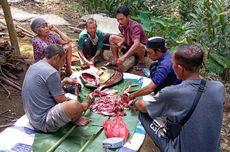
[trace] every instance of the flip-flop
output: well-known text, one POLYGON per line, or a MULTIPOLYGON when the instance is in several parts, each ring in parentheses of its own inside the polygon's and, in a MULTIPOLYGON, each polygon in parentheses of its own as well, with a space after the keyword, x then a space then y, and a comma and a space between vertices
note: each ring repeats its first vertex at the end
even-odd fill
POLYGON ((106 67, 119 67, 117 65, 112 63, 113 62, 109 62, 104 65, 106 67))
POLYGON ((135 70, 140 71, 145 67, 145 65, 143 61, 140 61, 134 66, 135 70))
POLYGON ((145 68, 141 71, 143 71, 143 73, 146 77, 150 77, 150 70, 146 68, 145 68))

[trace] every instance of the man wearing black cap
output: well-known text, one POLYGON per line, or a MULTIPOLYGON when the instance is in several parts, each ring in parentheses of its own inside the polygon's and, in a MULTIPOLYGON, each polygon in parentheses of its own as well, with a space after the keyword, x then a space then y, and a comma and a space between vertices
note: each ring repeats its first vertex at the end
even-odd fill
POLYGON ((156 93, 164 87, 171 85, 179 84, 180 80, 177 79, 175 74, 172 68, 172 57, 170 53, 167 50, 165 46, 165 41, 166 40, 161 37, 153 37, 148 39, 146 47, 146 50, 150 59, 154 61, 158 61, 154 66, 150 68, 151 83, 137 91, 132 93, 128 96, 128 100, 132 100, 136 98, 137 97, 149 94, 153 92, 156 94, 156 93))
POLYGON ((220 152, 220 136, 223 113, 225 90, 224 86, 220 81, 204 80, 199 74, 200 67, 202 66, 204 56, 204 52, 198 45, 182 45, 176 49, 173 55, 173 69, 178 79, 183 81, 179 84, 166 87, 159 91, 152 99, 145 100, 133 100, 131 104, 139 111, 139 119, 147 134, 149 135, 161 152, 220 152), (160 123, 155 118, 160 118, 166 120, 160 123))

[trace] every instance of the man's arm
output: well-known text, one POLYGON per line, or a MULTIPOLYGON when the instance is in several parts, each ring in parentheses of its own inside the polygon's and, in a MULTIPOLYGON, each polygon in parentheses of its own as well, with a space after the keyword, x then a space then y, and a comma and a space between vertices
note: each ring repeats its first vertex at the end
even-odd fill
POLYGON ((65 96, 66 95, 61 95, 59 96, 54 96, 54 101, 55 99, 56 103, 61 103, 68 100, 67 99, 65 96))
POLYGON ((95 62, 97 56, 99 56, 101 51, 99 50, 97 50, 95 54, 91 59, 90 61, 93 63, 95 62))
POLYGON ((135 99, 137 97, 150 94, 151 93, 155 90, 157 86, 156 85, 154 82, 151 82, 151 83, 137 91, 134 92, 129 95, 128 99, 131 100, 135 99))
POLYGON ((143 100, 133 100, 132 106, 133 105, 136 109, 136 110, 140 111, 144 113, 147 113, 147 109, 143 100))
MULTIPOLYGON (((76 81, 78 80, 69 78, 65 78, 61 81, 61 85, 62 89, 63 89, 65 85, 69 84, 70 85, 74 85, 78 82, 76 81)), ((56 102, 57 103, 61 103, 65 101, 67 101, 67 99, 64 94, 59 96, 54 96, 54 98, 56 102)), ((65 91, 63 90, 62 90, 63 92, 65 91)))
POLYGON ((140 46, 140 42, 137 38, 135 41, 134 39, 134 42, 132 46, 130 48, 123 56, 119 58, 117 63, 120 64, 121 64, 129 57, 134 54, 136 49, 140 46))
POLYGON ((136 39, 135 41, 134 39, 134 42, 132 46, 130 48, 124 55, 125 59, 134 54, 136 49, 140 46, 140 40, 136 39))
POLYGON ((94 64, 90 61, 88 60, 87 60, 83 53, 81 49, 79 49, 78 53, 81 60, 83 60, 83 62, 84 62, 89 66, 94 64))

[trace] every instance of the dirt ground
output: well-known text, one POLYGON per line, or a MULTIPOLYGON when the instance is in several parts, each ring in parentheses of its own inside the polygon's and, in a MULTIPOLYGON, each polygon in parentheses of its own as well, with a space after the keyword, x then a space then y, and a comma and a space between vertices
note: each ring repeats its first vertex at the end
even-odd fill
MULTIPOLYGON (((4 89, 0 86, 0 132, 13 123, 24 114, 21 95, 20 91, 8 86, 7 88, 11 93, 10 97, 6 98, 7 94, 4 89)), ((20 5, 16 4, 12 4, 12 6, 17 7, 23 9, 32 13, 39 13, 43 14, 48 13, 52 13, 60 16, 67 20, 72 26, 76 25, 79 21, 80 16, 79 15, 79 10, 72 9, 70 6, 70 1, 66 0, 66 2, 61 2, 56 4, 48 5, 51 3, 41 4, 35 3, 30 0, 25 0, 25 2, 21 2, 20 5), (64 7, 59 7, 61 5, 64 7)), ((222 129, 221 134, 221 151, 225 152, 230 151, 230 102, 229 98, 230 90, 230 82, 223 82, 226 87, 226 97, 224 109, 224 116, 222 129)), ((31 39, 27 37, 19 38, 19 42, 21 50, 21 54, 27 56, 28 58, 27 60, 29 64, 33 63, 32 55, 31 39)), ((156 150, 152 142, 147 135, 142 148, 139 150, 142 152, 152 152, 156 151, 156 150)), ((64 27, 59 27, 64 31, 72 38, 77 38, 77 34, 72 32, 71 29, 64 27)), ((23 22, 21 23, 17 23, 25 28, 30 31, 31 31, 29 27, 29 22, 23 22)), ((129 71, 129 72, 140 75, 143 75, 143 73, 133 70, 129 71)), ((24 77, 24 73, 21 73, 21 78, 19 82, 21 85, 24 77)), ((77 44, 73 43, 73 47, 77 44)), ((7 37, 5 40, 9 40, 7 37)), ((110 55, 109 51, 107 55, 110 55)), ((73 49, 76 51, 76 48, 73 49)))

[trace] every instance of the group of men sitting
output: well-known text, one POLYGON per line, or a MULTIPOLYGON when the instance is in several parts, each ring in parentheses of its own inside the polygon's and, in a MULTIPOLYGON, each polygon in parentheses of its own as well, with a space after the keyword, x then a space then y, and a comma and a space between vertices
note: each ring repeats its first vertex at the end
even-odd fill
MULTIPOLYGON (((223 84, 217 81, 203 81, 203 79, 199 74, 199 70, 203 63, 204 53, 199 45, 183 45, 177 48, 173 55, 166 50, 165 43, 165 39, 161 37, 155 37, 148 39, 143 29, 140 24, 130 18, 129 9, 125 6, 119 6, 116 11, 116 17, 119 24, 119 29, 122 35, 113 35, 103 34, 97 27, 96 21, 92 18, 89 18, 86 23, 86 29, 81 32, 79 36, 78 47, 79 55, 84 66, 94 65, 99 56, 105 57, 103 52, 105 43, 110 45, 112 52, 112 60, 111 65, 120 65, 131 56, 135 55, 138 60, 136 67, 138 69, 144 67, 144 58, 146 51, 149 58, 158 62, 150 67, 150 73, 151 83, 137 91, 130 94, 124 98, 125 102, 134 101, 131 103, 139 112, 139 118, 146 131, 160 150, 161 151, 219 151, 220 141, 220 132, 223 114, 224 94, 224 88, 223 84), (167 136, 167 134, 159 136, 153 126, 156 118, 167 118, 163 120, 179 123, 184 120, 186 116, 190 118, 181 127, 179 134, 174 138, 167 136), (146 95, 150 93, 153 97, 151 101, 135 100, 138 96, 146 95), (120 50, 124 55, 118 54, 120 50), (199 91, 200 97, 196 97, 199 91), (194 106, 195 100, 197 104, 194 106)), ((69 38, 55 26, 46 24, 48 23, 42 18, 37 18, 31 23, 31 28, 37 35, 33 38, 34 57, 35 63, 29 67, 23 82, 22 95, 25 112, 32 126, 37 130, 45 132, 54 132, 65 125, 70 122, 80 125, 85 125, 91 121, 83 116, 84 111, 86 111, 91 103, 90 101, 85 101, 81 102, 74 100, 67 101, 63 87, 66 85, 75 85, 78 81, 67 77, 61 80, 59 71, 66 63, 66 73, 71 74, 72 49, 69 38)))

